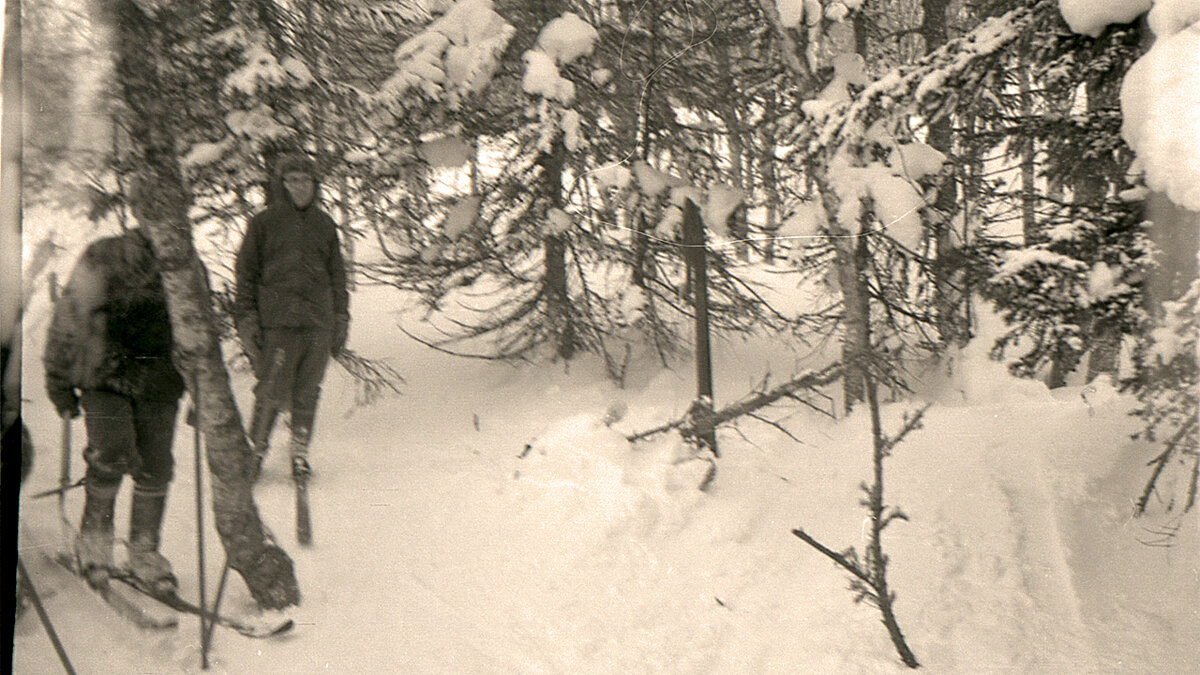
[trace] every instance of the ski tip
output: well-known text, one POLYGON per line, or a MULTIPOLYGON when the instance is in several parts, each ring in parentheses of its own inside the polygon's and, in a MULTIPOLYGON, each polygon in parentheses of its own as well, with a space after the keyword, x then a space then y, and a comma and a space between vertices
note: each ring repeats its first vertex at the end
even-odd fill
POLYGON ((267 638, 281 636, 292 631, 296 624, 292 618, 276 613, 269 613, 258 617, 237 622, 232 625, 242 635, 253 638, 267 638))

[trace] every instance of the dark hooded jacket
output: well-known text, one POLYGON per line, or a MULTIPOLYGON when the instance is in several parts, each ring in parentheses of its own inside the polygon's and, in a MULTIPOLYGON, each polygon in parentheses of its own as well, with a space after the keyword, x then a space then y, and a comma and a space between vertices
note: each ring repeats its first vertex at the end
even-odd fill
POLYGON ((172 363, 172 335, 159 268, 147 238, 138 228, 117 236, 98 240, 89 246, 76 264, 69 281, 55 307, 43 356, 47 391, 54 402, 74 400, 73 390, 105 390, 136 398, 176 399, 183 394, 184 382, 172 363))
POLYGON ((277 164, 268 187, 267 208, 254 216, 249 222, 236 263, 235 319, 244 339, 248 333, 256 338, 263 328, 335 328, 337 323, 348 321, 348 297, 344 267, 336 226, 332 219, 318 207, 317 191, 308 207, 298 208, 283 187, 283 176, 290 171, 307 172, 318 185, 318 177, 311 162, 302 156, 286 155, 277 164))

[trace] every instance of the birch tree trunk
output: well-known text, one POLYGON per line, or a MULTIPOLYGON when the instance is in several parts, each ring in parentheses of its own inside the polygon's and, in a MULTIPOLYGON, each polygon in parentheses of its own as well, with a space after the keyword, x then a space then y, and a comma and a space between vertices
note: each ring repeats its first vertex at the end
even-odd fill
MULTIPOLYGON (((867 269, 870 263, 870 255, 865 235, 853 233, 842 224, 833 221, 830 228, 836 257, 835 264, 838 283, 841 289, 843 310, 842 315, 842 349, 844 404, 846 414, 865 398, 865 386, 870 355, 870 303, 867 284, 867 269)), ((837 214, 839 209, 839 198, 822 179, 816 179, 826 213, 837 214)), ((867 231, 864 223, 859 233, 867 231)))
POLYGON ((207 275, 193 242, 187 211, 192 199, 180 173, 176 141, 180 130, 172 126, 181 116, 174 104, 205 93, 170 77, 170 36, 198 27, 204 8, 186 1, 158 9, 155 16, 149 16, 132 0, 107 0, 103 3, 105 24, 112 31, 117 87, 124 104, 125 127, 136 154, 135 186, 131 197, 133 212, 148 234, 160 262, 176 352, 176 364, 198 397, 198 425, 204 435, 211 478, 214 519, 231 567, 241 574, 255 600, 263 609, 280 609, 299 603, 299 591, 291 559, 264 530, 255 504, 247 471, 252 456, 234 399, 220 349, 207 275))

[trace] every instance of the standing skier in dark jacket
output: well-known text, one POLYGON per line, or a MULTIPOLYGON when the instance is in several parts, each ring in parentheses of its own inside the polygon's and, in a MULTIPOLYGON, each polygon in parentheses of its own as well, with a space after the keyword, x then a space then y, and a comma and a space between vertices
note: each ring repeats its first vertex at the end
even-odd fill
POLYGON ((250 220, 236 263, 235 320, 242 343, 256 373, 255 403, 249 431, 258 460, 253 478, 257 478, 278 413, 290 410, 292 474, 309 475, 308 452, 322 380, 330 356, 341 351, 347 339, 349 320, 345 272, 335 222, 317 206, 318 179, 313 163, 304 156, 291 154, 278 160, 267 194, 267 208, 250 220))
POLYGON ((112 565, 114 502, 125 473, 134 479, 128 544, 131 572, 153 586, 172 587, 177 583, 167 560, 158 551, 165 502, 174 467, 172 445, 179 400, 186 388, 172 361, 172 335, 159 269, 147 236, 138 228, 92 243, 76 264, 66 288, 56 304, 43 357, 48 395, 61 417, 78 417, 82 404, 87 432, 85 502, 76 549, 80 569, 94 586, 105 583, 112 565))

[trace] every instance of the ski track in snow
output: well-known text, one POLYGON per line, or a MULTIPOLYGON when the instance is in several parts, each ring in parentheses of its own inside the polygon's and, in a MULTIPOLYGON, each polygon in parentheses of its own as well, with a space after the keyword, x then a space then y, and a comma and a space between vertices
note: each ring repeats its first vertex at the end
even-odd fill
POLYGON ((1021 583, 1027 595, 1036 605, 1028 616, 1021 617, 1027 638, 1032 641, 1049 641, 1049 650, 1031 650, 1035 653, 1061 654, 1061 661, 1048 663, 1029 663, 1030 667, 1039 670, 1064 672, 1074 669, 1089 673, 1098 672, 1089 633, 1082 619, 1079 599, 1075 593, 1072 572, 1058 525, 1053 497, 1047 485, 1045 469, 1036 454, 1026 451, 1028 442, 1018 441, 996 447, 985 455, 993 464, 994 477, 1007 502, 1007 511, 1011 514, 1021 583))

